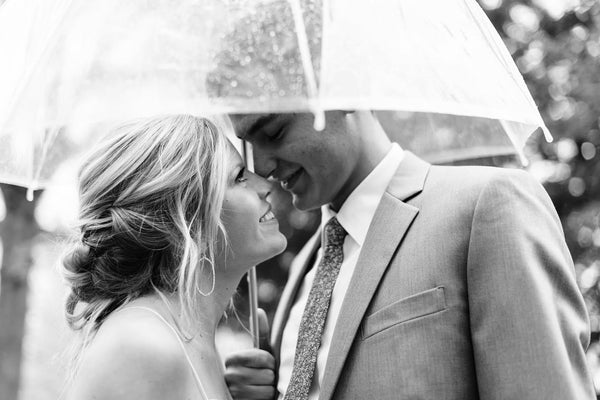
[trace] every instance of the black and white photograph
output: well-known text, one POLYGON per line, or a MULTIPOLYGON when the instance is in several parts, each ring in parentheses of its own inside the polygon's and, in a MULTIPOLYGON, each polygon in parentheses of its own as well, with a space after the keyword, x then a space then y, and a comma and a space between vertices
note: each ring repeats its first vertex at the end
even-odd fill
POLYGON ((600 400, 600 0, 0 0, 0 400, 600 400))

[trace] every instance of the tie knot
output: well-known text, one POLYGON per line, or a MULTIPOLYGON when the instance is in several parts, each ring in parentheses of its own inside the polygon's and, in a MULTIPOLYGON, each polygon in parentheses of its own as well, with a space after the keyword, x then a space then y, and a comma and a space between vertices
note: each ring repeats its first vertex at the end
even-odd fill
POLYGON ((347 233, 344 229, 339 222, 336 217, 332 217, 325 226, 324 231, 325 235, 326 246, 342 246, 345 237, 347 233))

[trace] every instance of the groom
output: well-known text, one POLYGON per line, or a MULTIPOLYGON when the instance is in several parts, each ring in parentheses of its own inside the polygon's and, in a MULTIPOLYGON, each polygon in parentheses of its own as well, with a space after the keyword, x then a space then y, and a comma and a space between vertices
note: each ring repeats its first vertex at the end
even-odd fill
POLYGON ((595 399, 594 390, 584 353, 589 343, 589 326, 584 302, 575 282, 574 268, 556 212, 544 189, 524 171, 493 168, 432 166, 389 140, 372 112, 366 111, 327 111, 325 131, 315 132, 311 114, 234 115, 232 119, 237 135, 253 144, 256 172, 275 179, 292 194, 294 206, 303 211, 322 207, 322 226, 295 259, 274 320, 271 339, 272 353, 255 348, 232 356, 226 361, 228 385, 235 398, 272 398, 275 391, 286 399, 544 399, 595 399))

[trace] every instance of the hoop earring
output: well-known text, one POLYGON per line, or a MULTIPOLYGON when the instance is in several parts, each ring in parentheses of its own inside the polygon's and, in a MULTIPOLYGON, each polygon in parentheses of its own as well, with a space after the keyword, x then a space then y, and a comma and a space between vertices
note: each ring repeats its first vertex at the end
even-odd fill
POLYGON ((207 297, 211 295, 214 292, 216 280, 215 279, 215 270, 214 263, 210 260, 204 256, 203 261, 203 270, 205 265, 205 260, 206 262, 207 260, 211 267, 211 289, 207 292, 206 293, 202 291, 198 283, 197 290, 202 296, 207 297))

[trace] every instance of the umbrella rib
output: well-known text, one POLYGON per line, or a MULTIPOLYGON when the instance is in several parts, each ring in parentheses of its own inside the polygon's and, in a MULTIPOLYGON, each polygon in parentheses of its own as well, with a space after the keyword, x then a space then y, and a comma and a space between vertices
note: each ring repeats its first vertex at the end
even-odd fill
POLYGON ((302 11, 298 0, 289 0, 292 11, 297 39, 304 73, 306 80, 308 95, 310 99, 309 105, 315 117, 314 126, 316 130, 323 130, 325 122, 323 109, 317 104, 318 90, 316 83, 316 78, 314 68, 311 60, 306 29, 302 15, 302 11))
POLYGON ((44 136, 44 139, 42 145, 42 151, 39 162, 33 176, 28 188, 27 189, 27 199, 32 202, 33 199, 33 192, 37 186, 41 176, 42 168, 46 160, 49 149, 52 145, 60 130, 60 127, 54 127, 49 129, 44 136))
MULTIPOLYGON (((506 47, 501 45, 502 41, 498 35, 491 36, 489 32, 482 28, 481 24, 487 24, 491 25, 491 23, 481 8, 477 3, 470 1, 465 1, 466 8, 472 17, 478 29, 490 47, 504 67, 508 75, 515 83, 520 90, 524 97, 530 104, 534 108, 537 110, 537 106, 533 98, 528 90, 525 82, 519 70, 515 64, 507 61, 513 59, 506 47), (517 76, 521 78, 519 80, 517 76)), ((549 130, 546 126, 539 112, 537 115, 538 123, 543 132, 545 138, 547 142, 552 142, 553 138, 549 130)))
MULTIPOLYGON (((41 51, 38 54, 33 63, 33 67, 23 76, 20 83, 15 88, 13 100, 9 105, 7 109, 6 117, 8 120, 8 116, 13 108, 16 107, 22 92, 27 88, 30 78, 33 74, 40 66, 41 59, 46 55, 49 50, 50 43, 53 43, 53 39, 57 33, 60 25, 66 16, 73 1, 71 0, 63 6, 63 13, 56 23, 52 32, 47 37, 45 45, 41 51)), ((8 121, 0 121, 2 127, 8 121)))

